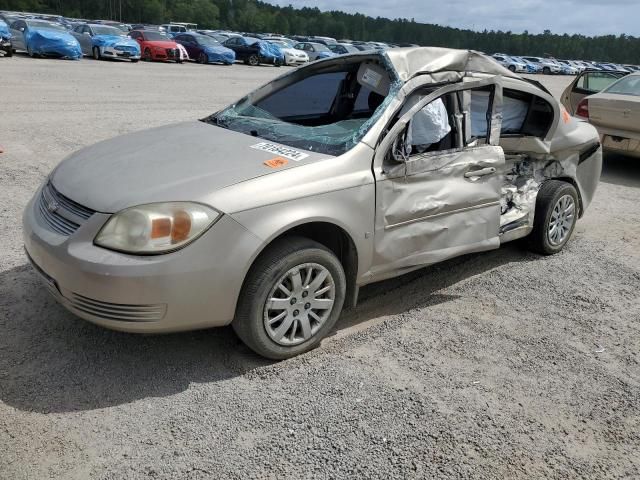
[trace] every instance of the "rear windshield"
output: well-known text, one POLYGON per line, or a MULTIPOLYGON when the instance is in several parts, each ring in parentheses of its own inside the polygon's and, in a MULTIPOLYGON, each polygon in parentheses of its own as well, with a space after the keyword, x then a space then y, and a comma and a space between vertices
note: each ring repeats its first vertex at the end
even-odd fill
POLYGON ((603 91, 606 93, 618 94, 625 95, 640 96, 640 75, 634 75, 632 76, 628 76, 621 79, 603 91))

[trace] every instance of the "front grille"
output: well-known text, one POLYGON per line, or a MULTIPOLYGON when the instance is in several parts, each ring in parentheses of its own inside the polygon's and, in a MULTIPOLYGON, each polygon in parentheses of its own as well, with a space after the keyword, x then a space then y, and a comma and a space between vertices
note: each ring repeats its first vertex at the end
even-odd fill
POLYGON ((83 206, 64 196, 57 191, 49 181, 43 188, 37 204, 40 215, 49 228, 55 232, 67 236, 73 234, 80 226, 83 223, 91 217, 95 211, 83 206))
POLYGON ((113 48, 117 51, 126 52, 131 54, 135 54, 137 50, 135 47, 131 46, 122 45, 118 45, 113 48))
POLYGON ((120 304, 105 302, 92 299, 72 292, 69 297, 65 297, 70 307, 77 310, 103 319, 110 320, 133 322, 149 322, 161 320, 165 315, 167 308, 165 304, 148 304, 144 305, 120 304))

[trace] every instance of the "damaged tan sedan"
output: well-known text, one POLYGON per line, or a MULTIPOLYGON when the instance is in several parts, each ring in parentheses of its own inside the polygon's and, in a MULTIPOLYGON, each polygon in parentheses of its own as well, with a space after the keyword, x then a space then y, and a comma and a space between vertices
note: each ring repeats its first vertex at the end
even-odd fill
POLYGON ((559 252, 570 238, 577 221, 592 200, 600 176, 602 157, 597 131, 589 124, 574 120, 541 85, 518 76, 476 52, 431 48, 409 48, 342 56, 317 62, 277 78, 229 107, 205 119, 130 134, 94 145, 70 156, 54 170, 24 211, 24 235, 27 254, 53 295, 72 312, 101 326, 131 332, 168 332, 232 324, 239 337, 256 352, 273 359, 284 359, 312 349, 333 328, 345 304, 356 305, 359 287, 467 253, 495 249, 505 242, 527 237, 532 249, 545 255, 559 252))

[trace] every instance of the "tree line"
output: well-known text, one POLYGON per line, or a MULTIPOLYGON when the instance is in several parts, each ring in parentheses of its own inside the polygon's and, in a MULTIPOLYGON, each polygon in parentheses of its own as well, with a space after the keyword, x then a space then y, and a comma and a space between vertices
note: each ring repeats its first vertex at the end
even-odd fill
POLYGON ((75 18, 120 20, 130 23, 149 23, 156 24, 176 21, 197 23, 201 28, 228 29, 238 31, 306 35, 322 35, 340 39, 369 40, 480 50, 488 53, 501 52, 516 55, 551 56, 558 58, 580 59, 623 63, 640 64, 640 38, 622 34, 591 37, 583 35, 554 34, 548 30, 541 34, 515 33, 508 31, 474 31, 417 22, 413 19, 391 19, 333 11, 323 12, 316 8, 281 7, 254 0, 0 0, 0 9, 57 14, 75 18))

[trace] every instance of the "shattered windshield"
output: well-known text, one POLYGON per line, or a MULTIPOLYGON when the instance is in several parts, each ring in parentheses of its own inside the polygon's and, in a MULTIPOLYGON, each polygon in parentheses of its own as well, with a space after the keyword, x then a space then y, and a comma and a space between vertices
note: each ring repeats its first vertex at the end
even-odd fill
POLYGON ((399 88, 400 82, 391 80, 391 76, 383 66, 377 63, 355 62, 349 65, 341 65, 338 71, 314 73, 263 96, 257 91, 235 104, 204 120, 221 127, 304 150, 333 155, 343 154, 357 144, 378 119, 399 88))

